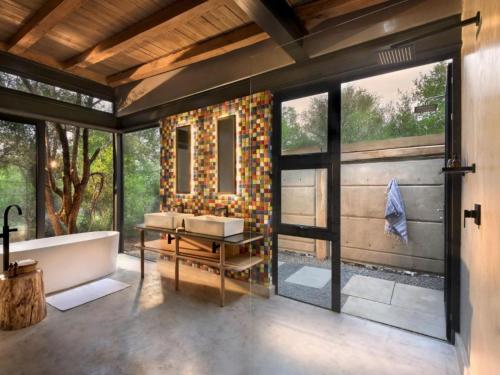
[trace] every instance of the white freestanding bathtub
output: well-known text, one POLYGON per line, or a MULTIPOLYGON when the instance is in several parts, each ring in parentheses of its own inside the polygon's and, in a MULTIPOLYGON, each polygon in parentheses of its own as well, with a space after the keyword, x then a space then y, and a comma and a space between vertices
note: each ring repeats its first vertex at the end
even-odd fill
MULTIPOLYGON (((66 235, 20 242, 10 243, 10 262, 25 259, 33 259, 38 261, 38 267, 43 270, 45 293, 50 293, 73 287, 108 275, 115 271, 119 242, 119 232, 111 231, 99 231, 66 235)), ((0 245, 0 264, 2 264, 3 252, 0 245)))

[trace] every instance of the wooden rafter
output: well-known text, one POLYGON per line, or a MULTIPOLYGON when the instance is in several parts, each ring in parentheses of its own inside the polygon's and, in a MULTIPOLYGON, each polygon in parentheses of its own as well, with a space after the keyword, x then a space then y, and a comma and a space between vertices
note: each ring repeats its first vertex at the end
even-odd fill
POLYGON ((282 47, 284 51, 296 61, 301 61, 309 58, 302 47, 302 38, 308 33, 304 28, 292 9, 285 0, 233 0, 253 21, 269 34, 272 39, 282 47))
POLYGON ((108 77, 108 83, 114 86, 145 78, 169 71, 218 56, 259 42, 268 39, 269 35, 261 30, 256 24, 249 24, 193 45, 178 51, 159 58, 139 66, 115 74, 108 77))
MULTIPOLYGON (((64 70, 63 64, 52 57, 48 55, 42 55, 28 50, 22 53, 16 53, 16 55, 35 62, 41 64, 60 70, 64 70)), ((105 77, 97 73, 81 68, 76 68, 72 73, 83 78, 86 78, 102 84, 107 84, 105 77)), ((7 44, 0 42, 0 51, 9 52, 7 49, 7 44)))
POLYGON ((71 70, 77 67, 87 67, 109 58, 119 53, 132 46, 149 33, 152 33, 161 28, 162 32, 166 32, 186 23, 193 18, 197 17, 207 12, 219 3, 223 3, 223 0, 177 0, 170 5, 114 35, 100 42, 89 49, 65 62, 65 68, 71 70))
POLYGON ((7 51, 12 53, 19 54, 23 53, 33 45, 62 20, 82 5, 87 0, 49 0, 25 22, 15 35, 7 42, 7 51))
POLYGON ((295 8, 296 14, 303 20, 308 30, 312 30, 314 29, 327 20, 338 17, 361 10, 361 9, 379 5, 389 1, 387 0, 318 0, 313 2, 302 5, 295 8))

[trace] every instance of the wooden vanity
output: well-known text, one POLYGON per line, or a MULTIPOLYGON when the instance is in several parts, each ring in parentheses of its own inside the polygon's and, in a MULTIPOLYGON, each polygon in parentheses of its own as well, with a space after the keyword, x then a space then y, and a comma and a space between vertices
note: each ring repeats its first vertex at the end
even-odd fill
POLYGON ((136 247, 140 248, 141 260, 141 278, 144 278, 144 251, 146 250, 173 257, 175 264, 175 288, 179 291, 179 260, 185 260, 192 261, 214 267, 218 268, 220 272, 220 305, 224 307, 225 295, 225 270, 240 271, 244 271, 253 267, 261 263, 264 260, 259 256, 244 254, 245 255, 227 253, 227 246, 232 247, 237 247, 261 240, 265 237, 261 233, 245 232, 235 235, 227 237, 219 237, 196 233, 148 226, 140 224, 136 226, 140 233, 140 242, 136 247), (164 234, 167 238, 145 242, 145 231, 150 231, 164 234), (205 244, 212 243, 217 247, 218 253, 212 251, 212 247, 205 244), (182 239, 182 248, 180 245, 182 239))

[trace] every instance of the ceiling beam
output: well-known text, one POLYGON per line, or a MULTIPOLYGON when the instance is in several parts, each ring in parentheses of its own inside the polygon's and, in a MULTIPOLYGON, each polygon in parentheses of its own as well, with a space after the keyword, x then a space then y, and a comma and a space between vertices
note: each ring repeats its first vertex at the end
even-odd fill
POLYGON ((28 49, 44 36, 49 31, 70 14, 80 7, 86 0, 49 0, 25 22, 18 31, 7 43, 7 51, 13 53, 20 54, 24 52, 28 49))
POLYGON ((293 58, 296 62, 308 59, 308 57, 302 46, 302 38, 308 33, 306 31, 292 9, 285 0, 233 0, 253 21, 269 34, 271 38, 283 48, 287 54, 293 58))
MULTIPOLYGON (((63 64, 59 61, 48 55, 44 55, 28 50, 23 53, 13 54, 22 58, 53 68, 63 71, 65 71, 63 64)), ((76 68, 70 72, 66 72, 67 74, 71 74, 97 82, 103 84, 108 85, 105 77, 99 74, 86 69, 80 68, 76 68)), ((7 52, 7 44, 0 42, 0 51, 7 52)))
POLYGON ((150 16, 113 35, 78 55, 68 60, 64 63, 66 69, 71 70, 77 67, 87 67, 109 58, 123 51, 137 43, 147 34, 157 31, 161 28, 161 32, 167 32, 211 10, 214 6, 223 1, 211 0, 176 0, 173 3, 150 16))
POLYGON ((111 101, 114 101, 115 96, 113 88, 108 85, 103 84, 57 69, 36 62, 10 53, 4 52, 0 50, 0 70, 9 73, 21 76, 70 90, 111 101))
POLYGON ((60 122, 73 125, 93 128, 111 131, 117 131, 119 127, 119 120, 112 114, 101 111, 83 107, 78 105, 64 102, 54 99, 40 96, 11 89, 0 87, 0 113, 4 114, 32 119, 60 122))
POLYGON ((152 61, 110 76, 106 79, 111 86, 116 86, 153 76, 180 68, 195 63, 219 56, 232 51, 258 43, 269 38, 269 35, 263 31, 255 24, 249 24, 225 33, 159 58, 152 61))
POLYGON ((388 2, 388 0, 318 0, 313 2, 298 6, 295 9, 297 16, 304 21, 305 26, 310 32, 317 28, 325 21, 358 11, 364 8, 372 7, 378 5, 388 2))

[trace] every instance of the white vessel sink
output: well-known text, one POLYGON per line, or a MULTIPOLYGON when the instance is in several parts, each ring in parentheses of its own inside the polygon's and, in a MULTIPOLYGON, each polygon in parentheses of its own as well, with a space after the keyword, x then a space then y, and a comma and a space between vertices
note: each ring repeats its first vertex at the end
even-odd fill
POLYGON ((244 220, 239 218, 224 217, 209 215, 205 215, 201 216, 194 216, 185 219, 185 229, 189 232, 221 237, 226 237, 237 234, 242 233, 244 229, 244 220))
POLYGON ((144 215, 144 222, 146 226, 156 227, 160 228, 171 229, 175 229, 182 226, 182 221, 188 217, 192 217, 195 215, 191 214, 174 212, 162 212, 158 213, 150 213, 144 215))

